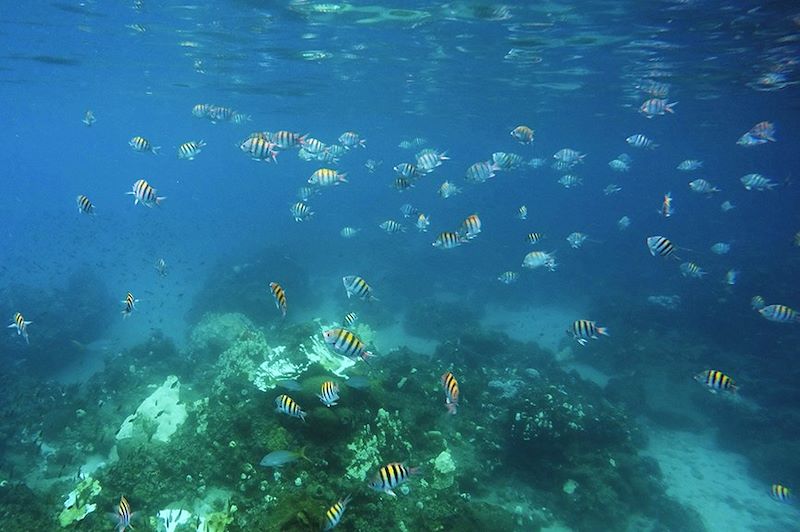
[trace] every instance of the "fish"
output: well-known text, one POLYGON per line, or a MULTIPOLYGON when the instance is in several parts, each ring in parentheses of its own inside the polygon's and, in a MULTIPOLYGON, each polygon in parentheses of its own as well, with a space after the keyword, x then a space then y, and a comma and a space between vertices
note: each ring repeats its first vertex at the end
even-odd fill
POLYGON ((369 487, 377 491, 383 492, 391 496, 395 497, 394 488, 408 480, 410 476, 418 474, 420 468, 408 467, 401 463, 390 463, 380 468, 377 474, 369 484, 369 487))
POLYGON ((440 233, 432 244, 432 246, 441 249, 452 249, 461 245, 461 244, 469 242, 469 238, 457 232, 449 231, 445 231, 440 233))
POLYGON ((178 158, 188 160, 194 160, 195 156, 201 152, 202 147, 206 146, 206 143, 202 140, 198 141, 192 141, 186 142, 180 145, 178 149, 178 158))
POLYGON ((366 301, 377 301, 377 300, 372 293, 372 288, 362 277, 354 275, 343 276, 342 281, 347 294, 348 300, 352 295, 366 301))
POLYGON ((737 392, 737 387, 734 381, 727 375, 718 370, 708 369, 694 376, 694 379, 698 382, 706 386, 714 393, 721 391, 725 391, 733 393, 737 392))
POLYGON ((296 197, 301 201, 306 202, 314 196, 320 192, 319 188, 308 186, 303 186, 298 189, 296 197))
POLYGON ((281 149, 286 149, 302 145, 304 142, 306 137, 307 136, 284 130, 279 130, 274 133, 272 137, 272 141, 274 145, 281 149))
POLYGON ((416 165, 419 170, 429 173, 443 164, 443 162, 450 159, 446 154, 446 151, 440 152, 436 150, 428 148, 417 153, 415 157, 416 159, 416 165))
POLYGON ((560 184, 565 188, 569 189, 583 184, 583 180, 579 177, 571 174, 566 174, 559 179, 558 182, 560 184))
POLYGON ((767 121, 763 121, 754 125, 746 134, 756 139, 772 142, 776 142, 775 133, 775 127, 774 123, 767 121))
POLYGON ((370 382, 368 378, 364 376, 360 375, 353 375, 348 378, 345 382, 346 386, 356 389, 365 389, 370 387, 370 382))
POLYGON ((495 176, 495 171, 501 169, 493 162, 483 161, 475 163, 468 168, 465 175, 465 179, 469 182, 474 183, 482 183, 495 176))
POLYGON ((534 139, 534 131, 529 127, 525 125, 520 125, 511 130, 510 135, 522 144, 530 144, 534 139))
POLYGON ((721 191, 721 189, 711 185, 711 183, 704 179, 700 178, 689 182, 689 186, 692 191, 699 193, 711 194, 716 193, 721 191))
POLYGON ((325 514, 323 531, 328 531, 333 529, 340 523, 348 503, 351 501, 351 496, 349 495, 343 499, 341 499, 330 507, 325 514))
POLYGON ((454 415, 457 413, 458 404, 460 392, 458 382, 451 372, 448 371, 441 376, 441 381, 445 394, 445 404, 449 414, 454 415))
POLYGON ((726 200, 726 201, 721 204, 720 208, 722 212, 727 212, 735 208, 735 205, 731 203, 732 202, 726 200))
POLYGON ((618 229, 621 231, 627 229, 630 225, 631 221, 629 217, 627 216, 622 216, 617 222, 618 229))
POLYGON ((130 316, 133 310, 135 310, 135 303, 139 301, 138 299, 135 299, 131 292, 127 292, 125 299, 122 302, 124 305, 122 312, 124 319, 130 316))
POLYGON ((756 295, 751 298, 751 306, 753 309, 758 311, 762 309, 766 306, 765 300, 762 296, 758 295, 756 295))
POLYGON ((523 220, 527 220, 528 210, 526 205, 523 205, 518 208, 517 217, 519 219, 523 220))
POLYGON ((390 186, 396 190, 402 192, 409 189, 415 187, 414 183, 405 177, 399 176, 394 180, 390 186))
POLYGON ((469 240, 478 236, 482 228, 482 223, 477 214, 471 214, 463 221, 459 231, 458 230, 459 235, 469 240))
POLYGON ((293 204, 290 208, 290 212, 296 222, 300 222, 309 220, 315 213, 306 203, 301 201, 293 204))
POLYGON ((621 190, 622 190, 622 188, 616 184, 609 184, 603 189, 604 195, 609 196, 615 194, 621 190))
POLYGON ((732 269, 727 271, 724 279, 723 283, 728 286, 733 286, 736 284, 738 276, 740 272, 737 270, 732 269))
POLYGON ((766 319, 770 321, 782 323, 796 323, 800 322, 800 313, 793 309, 785 305, 777 304, 766 306, 757 311, 766 319))
POLYGON ((342 322, 345 327, 350 327, 355 324, 358 320, 358 316, 355 312, 351 312, 347 314, 343 318, 342 322))
POLYGON ((611 169, 618 172, 628 172, 630 169, 630 165, 618 159, 613 159, 607 164, 611 169))
POLYGON ((395 234, 401 232, 405 232, 406 230, 405 226, 393 220, 389 219, 379 224, 379 228, 383 229, 387 233, 391 234, 395 234))
POLYGON ((415 224, 415 225, 419 232, 427 232, 428 228, 430 225, 429 217, 422 213, 420 213, 415 224))
POLYGON ((640 107, 639 112, 645 115, 649 119, 659 115, 665 115, 665 113, 674 114, 674 108, 679 102, 669 102, 665 99, 659 98, 652 98, 645 101, 640 107))
POLYGON ((343 227, 340 231, 340 235, 344 238, 348 239, 352 238, 357 235, 360 230, 360 229, 355 228, 347 226, 343 227))
POLYGON ((421 177, 425 172, 420 172, 416 165, 409 163, 400 163, 392 168, 400 175, 398 176, 408 179, 415 179, 421 177))
POLYGON ((29 338, 27 330, 27 326, 33 322, 31 321, 26 321, 20 312, 16 312, 13 316, 11 324, 6 328, 16 328, 19 336, 20 335, 25 339, 27 344, 29 344, 29 338))
POLYGON ((761 191, 774 189, 777 185, 769 179, 758 173, 750 173, 740 178, 740 182, 742 183, 746 190, 750 191, 751 190, 761 191))
POLYGON ((404 140, 399 143, 398 147, 405 149, 414 149, 420 147, 426 143, 427 143, 427 139, 420 137, 416 137, 410 140, 404 140))
POLYGON ((610 336, 607 328, 598 326, 596 322, 584 319, 580 319, 573 322, 571 329, 566 332, 571 333, 573 337, 579 344, 583 346, 587 345, 589 339, 598 339, 599 335, 610 336))
POLYGON ((714 253, 718 255, 723 255, 729 253, 731 246, 729 243, 717 242, 710 247, 710 250, 714 253))
POLYGON ((793 495, 792 490, 785 486, 781 484, 772 484, 770 492, 772 497, 776 500, 784 503, 789 502, 793 495))
POLYGON ((419 210, 409 204, 403 204, 400 208, 401 213, 403 214, 404 218, 409 218, 415 216, 419 213, 419 210))
POLYGON ((136 513, 131 513, 131 508, 129 503, 125 497, 121 496, 117 509, 116 514, 111 514, 117 522, 115 529, 118 532, 124 532, 129 527, 132 529, 131 521, 135 514, 136 513))
POLYGON ((509 271, 505 271, 498 276, 497 280, 504 284, 508 285, 513 284, 518 280, 519 275, 517 272, 509 271))
POLYGON ((312 155, 318 155, 326 150, 327 146, 321 141, 315 138, 308 137, 310 138, 306 138, 303 144, 302 150, 312 155))
POLYGON ((305 447, 298 452, 286 450, 278 450, 269 453, 262 458, 259 464, 260 466, 265 467, 279 468, 300 458, 311 461, 305 454, 305 447))
POLYGON ((307 181, 309 184, 322 187, 339 185, 343 183, 348 183, 347 177, 347 173, 341 173, 336 170, 327 168, 320 168, 311 175, 307 181))
POLYGON ((799 231, 794 235, 793 240, 793 242, 796 247, 800 247, 800 231, 799 231))
POLYGON ((701 278, 708 273, 706 271, 702 270, 700 266, 693 262, 684 262, 679 267, 682 275, 685 277, 701 278))
POLYGON ((127 192, 126 194, 134 196, 134 205, 141 203, 149 208, 160 205, 162 201, 166 199, 166 197, 157 196, 157 190, 150 185, 145 179, 139 179, 132 185, 132 191, 127 192))
POLYGON ((252 120, 251 116, 244 113, 238 112, 234 112, 230 118, 230 122, 239 125, 243 124, 252 120))
POLYGON ((359 134, 353 131, 347 131, 338 136, 338 142, 347 149, 351 149, 361 147, 366 149, 366 139, 362 139, 359 134))
POLYGON ((461 193, 461 189, 449 181, 444 181, 440 186, 438 190, 438 194, 444 199, 446 199, 458 194, 461 193))
POLYGON ((646 238, 646 242, 647 246, 652 256, 656 256, 656 254, 663 257, 668 257, 673 255, 675 248, 674 244, 668 238, 658 235, 646 238))
POLYGON ((244 152, 248 153, 254 160, 270 162, 277 162, 277 157, 278 153, 276 150, 277 145, 273 143, 265 136, 261 136, 250 137, 242 142, 239 147, 244 152))
POLYGON ((78 207, 78 211, 85 214, 94 215, 96 214, 95 207, 88 197, 82 194, 77 196, 76 201, 78 207))
POLYGON ((162 258, 158 258, 155 263, 154 268, 158 273, 161 277, 166 277, 167 273, 167 265, 164 259, 162 258))
POLYGON ((285 394, 282 394, 275 398, 276 410, 277 412, 285 414, 291 417, 300 418, 304 423, 306 414, 294 400, 289 396, 285 394))
POLYGON ((524 162, 523 158, 517 154, 513 153, 499 152, 492 153, 492 163, 500 170, 513 170, 521 166, 524 162))
POLYGON ((382 161, 377 161, 373 159, 367 159, 364 165, 367 169, 369 173, 374 173, 377 168, 382 164, 382 161))
POLYGON ((555 254, 551 252, 534 251, 529 253, 524 257, 522 265, 524 268, 535 269, 540 267, 544 267, 550 271, 555 271, 557 267, 557 264, 555 260, 555 254))
POLYGON ((283 288, 279 284, 275 282, 270 282, 269 285, 270 290, 273 295, 275 299, 276 306, 282 314, 282 317, 285 317, 287 312, 287 302, 285 292, 283 288))
POLYGON ((749 131, 740 137, 737 141, 737 145, 746 147, 750 147, 759 145, 764 144, 768 142, 766 139, 753 136, 749 131))
POLYGON ((147 152, 151 152, 154 154, 158 154, 158 150, 160 149, 160 146, 154 146, 150 141, 145 138, 141 136, 135 136, 129 141, 129 145, 134 151, 142 153, 147 152))
POLYGON ((302 387, 297 380, 291 379, 287 379, 283 380, 280 380, 275 383, 279 386, 287 390, 292 391, 301 391, 302 387))
POLYGON ((655 143, 650 139, 644 135, 640 133, 640 134, 631 135, 625 140, 628 144, 634 147, 642 149, 656 149, 659 145, 655 143))
POLYGON ((571 247, 575 249, 579 249, 582 245, 588 238, 588 235, 580 232, 574 232, 569 235, 566 239, 571 246, 571 247))
POLYGON ((93 111, 89 110, 88 109, 85 113, 84 117, 81 121, 88 127, 92 126, 96 121, 93 111))
POLYGON ((699 169, 703 167, 703 162, 699 160, 688 159, 681 162, 676 168, 681 171, 694 171, 699 169))
POLYGON ((562 148, 553 155, 553 158, 558 161, 569 164, 582 163, 587 155, 576 150, 569 148, 562 148))
POLYGON ((324 341, 334 349, 338 353, 351 359, 360 358, 366 362, 368 358, 374 354, 364 348, 366 347, 360 338, 350 331, 343 328, 333 328, 322 332, 324 341))
POLYGON ((212 106, 211 104, 195 104, 192 109, 192 115, 197 118, 205 118, 207 117, 212 106))
POLYGON ((317 395, 323 404, 327 407, 331 407, 336 405, 339 398, 338 391, 339 393, 339 387, 334 381, 324 381, 321 386, 321 393, 317 395))

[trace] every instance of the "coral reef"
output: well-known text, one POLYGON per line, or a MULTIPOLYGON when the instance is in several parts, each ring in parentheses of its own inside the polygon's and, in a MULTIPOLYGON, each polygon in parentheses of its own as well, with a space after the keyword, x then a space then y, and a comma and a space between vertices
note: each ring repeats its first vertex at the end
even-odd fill
POLYGON ((87 476, 67 495, 63 504, 64 508, 58 515, 58 519, 61 527, 67 527, 78 521, 82 520, 89 514, 95 511, 97 505, 94 501, 101 492, 102 488, 99 481, 87 476))

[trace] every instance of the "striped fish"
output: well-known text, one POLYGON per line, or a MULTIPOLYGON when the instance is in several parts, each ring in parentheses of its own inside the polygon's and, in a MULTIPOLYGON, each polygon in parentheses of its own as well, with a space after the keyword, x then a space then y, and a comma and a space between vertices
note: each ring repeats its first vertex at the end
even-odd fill
POLYGON ((348 239, 352 238, 357 235, 357 233, 361 230, 359 229, 348 226, 345 227, 343 227, 340 231, 340 235, 344 238, 348 239))
POLYGON ((343 356, 353 359, 358 357, 366 362, 368 357, 373 354, 365 349, 365 344, 353 333, 343 328, 333 328, 322 332, 324 341, 334 349, 338 353, 343 356))
POLYGON ((659 98, 652 98, 647 100, 640 106, 639 111, 649 119, 657 115, 663 115, 666 113, 674 114, 674 108, 679 102, 668 102, 668 100, 659 98))
POLYGON ((403 214, 404 218, 409 218, 415 216, 419 214, 419 210, 414 207, 410 204, 403 204, 400 208, 401 213, 403 214))
POLYGON ((317 395, 326 407, 331 407, 336 405, 339 398, 338 391, 339 393, 339 387, 334 381, 324 381, 321 386, 321 393, 317 395))
POLYGON ((527 220, 528 210, 526 205, 521 205, 518 210, 517 217, 518 218, 522 220, 527 220))
POLYGON ((306 221, 314 215, 314 211, 305 203, 303 201, 294 203, 290 208, 290 211, 295 221, 298 222, 306 221))
POLYGON ((124 305, 122 312, 124 319, 131 315, 132 311, 135 310, 135 303, 139 301, 138 299, 135 299, 131 292, 127 292, 125 299, 122 302, 124 305))
POLYGON ((129 503, 125 497, 121 496, 116 515, 117 522, 116 529, 117 532, 124 532, 126 528, 130 527, 132 530, 131 520, 134 514, 131 512, 131 508, 129 503))
POLYGON ((358 317, 356 313, 355 312, 351 312, 347 314, 346 314, 343 319, 343 325, 346 327, 351 327, 358 321, 358 317))
POLYGON ((26 321, 20 312, 16 312, 12 319, 12 323, 7 328, 16 328, 19 336, 21 334, 29 345, 29 339, 27 329, 27 325, 31 324, 31 321, 26 321))
POLYGON ((306 137, 305 135, 300 135, 296 133, 284 130, 281 130, 274 133, 272 140, 278 148, 285 149, 291 148, 303 144, 306 137))
POLYGON ((336 527, 340 522, 346 509, 347 504, 351 501, 351 496, 349 495, 345 498, 340 500, 332 506, 325 514, 323 531, 327 531, 336 527))
POLYGON ((414 164, 408 163, 400 163, 393 168, 400 176, 409 179, 413 179, 421 177, 423 174, 414 164))
POLYGON ((414 183, 407 178, 399 176, 391 183, 390 187, 400 192, 407 190, 414 187, 414 183))
POLYGON ((747 191, 752 190, 761 191, 774 189, 777 185, 776 183, 762 175, 757 173, 751 173, 740 178, 740 181, 747 191))
POLYGON ((424 214, 425 213, 420 213, 415 224, 415 226, 419 232, 427 232, 430 222, 429 217, 424 214))
POLYGON ((159 258, 155 263, 154 268, 162 278, 167 276, 167 265, 164 259, 163 258, 159 258))
POLYGON ((300 418, 304 423, 306 414, 292 398, 285 394, 282 394, 275 398, 276 410, 277 412, 285 414, 291 417, 300 418))
POLYGON ((430 172, 441 165, 444 160, 449 160, 445 152, 439 152, 433 149, 427 149, 423 150, 416 154, 416 163, 418 168, 424 172, 430 172))
POLYGON ((206 118, 212 106, 209 104, 196 104, 192 110, 192 115, 197 118, 206 118))
POLYGON ((233 109, 228 107, 212 105, 208 111, 207 116, 214 124, 218 121, 230 121, 234 113, 233 109))
POLYGON ((313 155, 317 155, 323 152, 327 149, 326 145, 321 141, 315 138, 306 138, 303 144, 303 149, 308 153, 313 155))
POLYGON ((493 162, 483 161, 475 163, 468 168, 465 175, 465 179, 469 182, 474 183, 482 183, 495 176, 495 171, 501 169, 493 162))
POLYGON ((77 196, 76 200, 79 212, 92 215, 95 215, 95 208, 91 201, 89 200, 87 196, 81 194, 77 196))
POLYGON ((787 323, 800 322, 800 313, 793 309, 787 306, 778 304, 762 307, 758 312, 766 319, 774 322, 787 323))
POLYGON ((338 142, 343 146, 348 149, 362 147, 366 147, 366 139, 361 139, 359 134, 355 132, 351 131, 346 131, 337 138, 338 142))
POLYGON ((647 237, 646 241, 648 248, 652 256, 658 255, 664 257, 668 257, 673 255, 675 248, 674 244, 666 238, 659 235, 647 237))
POLYGON ((377 491, 381 491, 391 496, 396 496, 393 489, 407 480, 411 476, 419 472, 419 468, 410 468, 400 463, 391 463, 380 468, 378 473, 369 484, 369 487, 377 491))
POLYGON ((348 299, 354 295, 361 299, 370 301, 377 300, 372 294, 372 290, 370 286, 361 276, 349 275, 342 278, 343 285, 346 290, 348 299))
POLYGON ((697 278, 701 278, 708 272, 702 270, 700 266, 693 262, 685 262, 680 265, 680 269, 682 276, 687 277, 697 278))
POLYGON ((792 496, 792 491, 788 488, 780 484, 773 484, 771 487, 771 496, 776 500, 783 502, 789 502, 792 496))
POLYGON ((146 180, 140 179, 135 182, 132 187, 132 191, 127 192, 126 194, 134 196, 135 201, 135 205, 141 203, 150 208, 159 205, 166 197, 157 196, 157 190, 152 187, 146 180))
POLYGON ((230 119, 230 122, 239 125, 243 124, 252 120, 250 115, 244 113, 238 112, 234 112, 230 119))
POLYGON ((437 192, 444 200, 455 195, 461 193, 461 189, 449 181, 444 181, 440 186, 437 192))
POLYGON ((587 344, 589 339, 599 339, 598 335, 610 336, 606 327, 599 327, 595 321, 581 319, 573 322, 570 332, 572 333, 573 337, 580 345, 584 346, 587 344))
POLYGON ((201 148, 207 144, 202 140, 198 141, 192 141, 186 142, 180 145, 178 149, 178 158, 180 159, 193 160, 195 156, 201 152, 201 148))
POLYGON ((460 392, 458 382, 451 372, 449 371, 442 375, 441 380, 443 388, 445 392, 445 402, 448 412, 452 415, 456 415, 460 392))
POLYGON ((148 151, 154 153, 152 154, 157 154, 160 147, 152 145, 150 141, 143 137, 139 136, 135 136, 129 141, 129 145, 134 151, 143 153, 148 151))
POLYGON ((481 232, 482 224, 480 219, 477 214, 472 214, 467 217, 462 223, 459 233, 463 238, 470 239, 475 238, 481 232))
POLYGON ((640 133, 628 137, 626 141, 629 145, 638 148, 650 149, 654 149, 658 147, 658 144, 654 143, 651 139, 640 133))
POLYGON ((255 160, 270 162, 268 161, 277 162, 277 156, 278 152, 273 149, 277 146, 269 140, 266 135, 260 134, 257 136, 252 136, 245 140, 240 145, 240 149, 249 154, 255 160))
POLYGON ((755 310, 759 311, 765 307, 766 306, 765 301, 763 297, 759 295, 756 295, 752 297, 751 302, 751 307, 755 310))
POLYGON ((731 378, 720 371, 709 369, 698 374, 694 377, 696 381, 708 387, 711 391, 715 393, 722 390, 732 392, 736 392, 737 386, 731 378))
POLYGON ((536 244, 541 241, 544 237, 543 233, 535 232, 534 232, 527 234, 525 239, 527 243, 532 244, 536 244))
POLYGON ((311 175, 307 181, 309 184, 323 187, 336 185, 349 182, 346 178, 347 174, 338 172, 339 171, 327 168, 320 168, 311 175))
POLYGON ((533 141, 534 135, 534 131, 529 127, 525 125, 521 125, 514 128, 510 133, 516 140, 523 144, 529 144, 533 141))
POLYGON ((502 283, 508 285, 515 283, 518 280, 519 274, 515 272, 511 271, 506 271, 499 275, 497 279, 502 283))
POLYGON ((463 243, 469 242, 468 238, 456 232, 450 231, 444 231, 438 235, 432 245, 434 247, 441 249, 452 249, 459 246, 463 243))
POLYGON ((401 224, 395 221, 390 219, 383 222, 379 224, 379 228, 383 229, 386 233, 392 234, 406 231, 406 228, 401 224))
POLYGON ((269 286, 272 293, 275 299, 276 304, 277 308, 281 311, 282 317, 286 317, 287 308, 287 304, 285 292, 283 288, 279 284, 275 282, 270 282, 269 286))

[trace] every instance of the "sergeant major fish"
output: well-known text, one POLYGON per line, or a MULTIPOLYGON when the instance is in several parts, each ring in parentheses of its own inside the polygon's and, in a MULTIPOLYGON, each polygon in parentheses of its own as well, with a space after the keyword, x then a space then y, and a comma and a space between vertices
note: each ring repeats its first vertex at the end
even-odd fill
POLYGON ((363 300, 372 301, 378 300, 372 294, 372 290, 370 286, 362 277, 354 275, 343 276, 342 281, 347 294, 348 300, 351 296, 355 296, 363 300))
POLYGON ((87 196, 82 194, 77 196, 76 200, 78 208, 78 211, 85 214, 94 215, 96 214, 94 206, 87 196))
POLYGON ((711 392, 716 393, 719 391, 725 391, 735 393, 737 389, 735 382, 727 375, 718 370, 709 369, 695 375, 694 379, 707 387, 711 392))
POLYGON ((326 407, 331 407, 336 405, 339 398, 339 387, 334 381, 324 381, 321 386, 321 393, 316 395, 326 407))
POLYGON ((18 335, 21 335, 25 339, 27 344, 29 344, 29 338, 27 330, 27 326, 33 322, 31 321, 26 321, 21 313, 17 312, 13 315, 12 322, 7 328, 16 328, 18 335))
POLYGON ((301 201, 293 204, 290 208, 290 212, 296 222, 300 222, 309 220, 315 213, 307 204, 301 201))
POLYGON ((626 142, 631 146, 642 149, 656 149, 659 145, 655 143, 649 138, 642 134, 637 134, 627 137, 626 142))
POLYGON ((449 231, 445 231, 440 233, 432 244, 432 246, 441 249, 452 249, 470 241, 468 237, 457 232, 449 231))
POLYGON ((415 224, 415 225, 419 232, 427 232, 428 228, 430 225, 429 217, 422 213, 420 213, 415 224))
POLYGON ((505 271, 499 275, 497 279, 502 283, 508 285, 515 283, 518 279, 519 275, 517 272, 509 271, 505 271))
POLYGON ((674 114, 674 108, 679 102, 669 102, 665 99, 657 98, 652 98, 647 100, 640 106, 639 111, 649 119, 657 115, 663 115, 666 113, 674 114))
POLYGON ((202 140, 199 141, 192 141, 186 142, 180 145, 178 151, 178 159, 192 160, 202 151, 201 149, 207 144, 202 140))
POLYGON ((129 145, 134 151, 142 153, 146 152, 150 152, 157 155, 160 148, 160 146, 154 146, 150 141, 145 138, 141 136, 135 136, 129 141, 129 145))
POLYGON ((166 197, 161 197, 157 195, 157 190, 152 187, 146 180, 140 179, 135 182, 132 187, 132 191, 127 192, 126 194, 134 196, 134 200, 135 205, 141 203, 149 208, 160 205, 162 201, 166 199, 166 197))
POLYGON ((766 319, 770 321, 782 323, 796 323, 800 322, 800 313, 793 309, 785 305, 777 304, 762 307, 758 312, 766 319))
POLYGON ((285 414, 291 417, 300 418, 304 423, 306 414, 294 400, 289 396, 285 394, 282 394, 275 398, 276 410, 277 412, 285 414))
POLYGON ((371 352, 365 349, 365 345, 361 339, 353 333, 343 328, 334 328, 323 331, 323 337, 326 344, 330 345, 332 349, 341 355, 352 359, 359 358, 366 362, 369 356, 373 356, 371 352))
POLYGON ((278 283, 274 282, 270 282, 269 285, 270 290, 273 295, 275 299, 276 306, 281 313, 284 318, 287 312, 287 304, 286 295, 284 290, 278 283))
POLYGON ((419 468, 407 467, 403 464, 399 463, 391 463, 380 468, 375 478, 369 483, 369 487, 377 491, 383 492, 393 497, 397 496, 392 490, 409 479, 409 477, 418 473, 419 468))
POLYGON ((135 310, 135 303, 140 300, 134 298, 133 294, 131 292, 127 292, 125 299, 122 302, 124 305, 122 312, 124 319, 130 316, 133 310, 135 310))
POLYGON ((448 371, 442 375, 441 380, 442 386, 445 392, 445 405, 450 415, 456 415, 460 393, 458 383, 456 379, 451 372, 448 371))
POLYGON ((330 507, 325 514, 323 532, 329 531, 336 527, 340 523, 347 506, 351 499, 351 495, 349 495, 343 499, 341 499, 330 507))
POLYGON ((585 346, 588 342, 589 339, 599 339, 598 335, 602 335, 609 336, 607 328, 598 326, 595 321, 581 319, 573 322, 571 329, 572 336, 580 345, 585 346))

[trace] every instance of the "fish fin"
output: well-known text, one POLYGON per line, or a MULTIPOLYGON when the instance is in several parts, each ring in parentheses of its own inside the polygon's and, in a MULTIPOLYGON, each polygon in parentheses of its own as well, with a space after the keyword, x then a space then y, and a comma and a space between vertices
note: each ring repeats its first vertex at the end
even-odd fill
POLYGON ((168 198, 164 197, 156 197, 155 204, 158 206, 160 206, 162 201, 168 198))
POLYGON ((11 324, 6 327, 9 328, 13 328, 18 326, 14 323, 11 324))
POLYGON ((393 497, 396 497, 396 495, 393 490, 387 488, 385 491, 385 493, 393 497))
POLYGON ((162 148, 159 146, 152 146, 151 151, 154 152, 152 153, 156 155, 160 154, 157 152, 162 148))
POLYGON ((576 339, 579 344, 583 346, 587 345, 588 342, 589 341, 583 338, 578 338, 576 339))
POLYGON ((606 336, 610 336, 610 334, 607 327, 597 327, 597 330, 598 334, 606 336))

